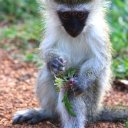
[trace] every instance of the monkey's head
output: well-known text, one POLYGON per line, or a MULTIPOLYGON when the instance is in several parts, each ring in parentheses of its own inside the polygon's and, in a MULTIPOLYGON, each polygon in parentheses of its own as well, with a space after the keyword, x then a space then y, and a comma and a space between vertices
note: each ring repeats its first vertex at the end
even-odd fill
POLYGON ((60 8, 57 12, 60 20, 62 24, 62 25, 66 31, 70 36, 75 37, 79 35, 82 31, 85 25, 86 25, 86 21, 88 17, 89 13, 89 11, 87 10, 61 10, 60 8))
POLYGON ((59 4, 57 9, 57 13, 59 17, 59 19, 66 32, 71 36, 73 37, 77 37, 83 30, 86 25, 89 15, 91 11, 91 7, 90 7, 93 0, 55 0, 55 2, 57 2, 59 4))
MULTIPOLYGON (((92 19, 91 14, 96 15, 93 13, 97 8, 95 10, 95 6, 96 6, 100 3, 98 2, 103 0, 44 0, 47 2, 47 6, 49 6, 49 11, 50 13, 49 18, 50 20, 53 16, 53 11, 54 13, 57 17, 56 18, 56 20, 54 16, 54 24, 56 23, 56 27, 58 23, 57 21, 58 21, 57 19, 59 19, 59 21, 60 24, 69 35, 74 38, 81 34, 84 29, 88 24, 88 20, 90 23, 90 19, 92 19)), ((93 17, 95 17, 94 15, 93 17)))

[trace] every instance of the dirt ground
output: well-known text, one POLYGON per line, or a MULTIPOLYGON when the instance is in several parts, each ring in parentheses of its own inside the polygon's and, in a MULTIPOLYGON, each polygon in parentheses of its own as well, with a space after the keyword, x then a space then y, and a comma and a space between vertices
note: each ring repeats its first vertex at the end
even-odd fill
MULTIPOLYGON (((26 109, 24 108, 38 107, 38 104, 35 97, 34 92, 34 87, 37 74, 37 69, 33 64, 22 62, 21 61, 12 59, 6 51, 0 49, 0 128, 58 128, 58 125, 55 124, 48 121, 45 121, 37 125, 30 125, 26 124, 20 125, 12 125, 12 118, 14 113, 19 110, 26 109)), ((126 91, 122 91, 115 89, 113 89, 107 96, 105 99, 105 104, 109 106, 120 106, 118 105, 128 106, 128 92, 126 91)), ((95 124, 91 124, 87 127, 89 128, 125 128, 125 124, 121 123, 99 123, 95 124)))

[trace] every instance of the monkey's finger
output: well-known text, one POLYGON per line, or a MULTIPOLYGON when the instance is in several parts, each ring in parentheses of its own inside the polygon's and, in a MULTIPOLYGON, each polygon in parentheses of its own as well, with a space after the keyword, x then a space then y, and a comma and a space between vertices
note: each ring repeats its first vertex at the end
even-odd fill
POLYGON ((51 64, 51 67, 54 68, 58 69, 59 68, 59 64, 55 61, 54 60, 51 64))
POLYGON ((24 122, 25 122, 31 118, 27 116, 25 116, 19 115, 21 116, 17 116, 13 118, 13 122, 11 123, 16 124, 20 124, 24 122))
POLYGON ((60 71, 56 68, 52 68, 54 69, 52 70, 55 75, 56 73, 56 76, 59 72, 60 71))
POLYGON ((61 58, 56 58, 57 62, 58 62, 59 66, 65 66, 65 61, 61 58))
POLYGON ((12 124, 20 124, 21 122, 20 121, 21 117, 22 116, 18 117, 17 116, 13 118, 12 124))
POLYGON ((61 67, 60 66, 59 71, 65 71, 65 67, 61 67))
POLYGON ((65 61, 62 57, 59 57, 59 59, 64 65, 66 63, 66 59, 65 61))

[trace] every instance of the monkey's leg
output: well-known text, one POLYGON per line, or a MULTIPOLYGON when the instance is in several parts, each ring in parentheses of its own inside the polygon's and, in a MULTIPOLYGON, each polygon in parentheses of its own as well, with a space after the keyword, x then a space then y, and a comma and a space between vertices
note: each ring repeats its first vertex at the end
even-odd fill
POLYGON ((36 124, 42 121, 47 119, 52 118, 52 116, 50 112, 45 110, 39 109, 35 110, 37 109, 25 109, 27 110, 23 110, 16 112, 16 113, 13 118, 13 124, 17 124, 26 123, 24 122, 31 124, 36 124))
POLYGON ((52 78, 48 70, 46 69, 48 68, 44 68, 39 74, 37 81, 36 92, 36 94, 41 106, 41 108, 37 109, 29 109, 17 112, 14 116, 13 120, 13 124, 17 124, 27 122, 31 124, 34 124, 42 121, 42 120, 54 118, 56 117, 56 98, 57 98, 53 83, 52 78))
POLYGON ((123 122, 127 120, 128 118, 128 108, 120 109, 112 108, 114 109, 108 108, 104 108, 99 114, 96 118, 95 116, 94 122, 123 122))
POLYGON ((73 112, 75 113, 75 116, 73 116, 68 113, 66 108, 65 107, 64 102, 62 102, 64 94, 62 93, 64 92, 60 92, 59 94, 58 105, 58 113, 60 114, 62 125, 63 128, 85 128, 85 125, 87 121, 86 116, 86 107, 84 102, 81 97, 77 97, 72 99, 70 99, 70 102, 73 108, 73 112))

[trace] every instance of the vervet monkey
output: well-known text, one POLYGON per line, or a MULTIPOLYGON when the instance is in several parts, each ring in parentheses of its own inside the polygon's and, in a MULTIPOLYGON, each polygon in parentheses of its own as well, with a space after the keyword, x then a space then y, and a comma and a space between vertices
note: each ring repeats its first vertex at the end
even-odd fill
POLYGON ((45 63, 44 68, 40 72, 38 76, 36 88, 36 94, 41 106, 39 109, 31 109, 20 111, 16 113, 13 119, 13 123, 16 124, 26 122, 33 124, 37 123, 45 119, 54 119, 60 116, 63 128, 84 128, 88 122, 103 121, 122 121, 128 117, 128 111, 119 110, 115 111, 108 109, 104 109, 102 104, 105 93, 109 90, 110 86, 111 76, 111 46, 109 38, 109 31, 108 26, 105 19, 105 0, 40 0, 41 4, 45 4, 46 23, 45 38, 40 46, 40 56, 44 59, 45 63), (71 96, 70 101, 73 105, 73 109, 77 115, 74 117, 70 116, 66 110, 64 105, 62 102, 63 95, 63 91, 60 91, 58 95, 55 90, 53 74, 57 74, 60 72, 64 72, 72 67, 79 68, 79 72, 77 77, 73 78, 75 82, 73 87, 76 92, 83 93, 79 96, 71 96))

